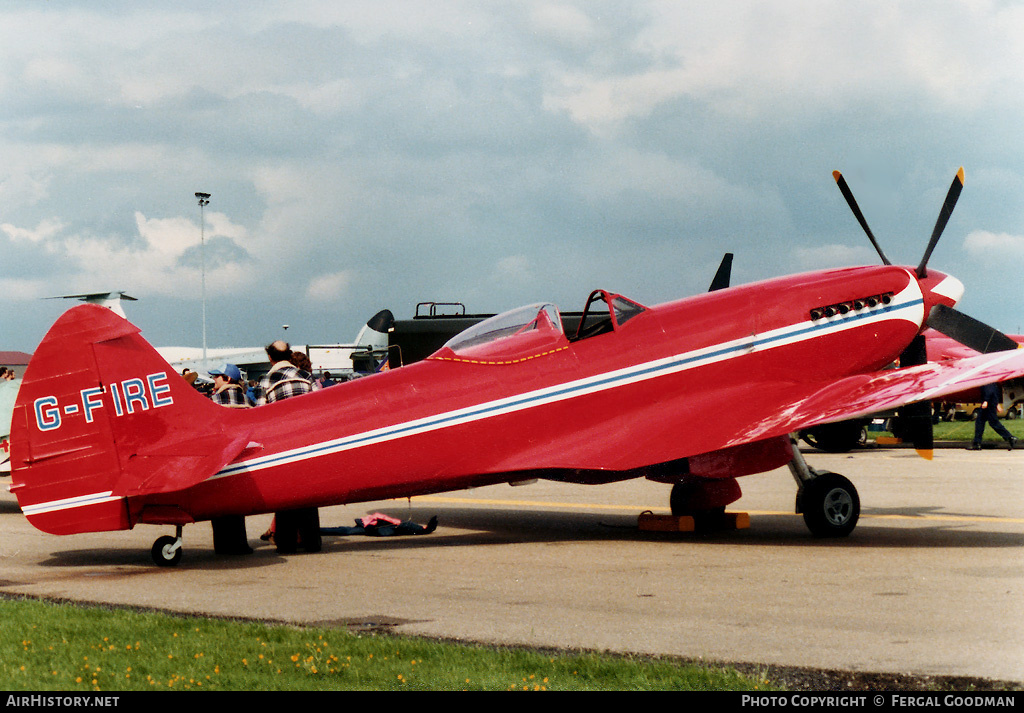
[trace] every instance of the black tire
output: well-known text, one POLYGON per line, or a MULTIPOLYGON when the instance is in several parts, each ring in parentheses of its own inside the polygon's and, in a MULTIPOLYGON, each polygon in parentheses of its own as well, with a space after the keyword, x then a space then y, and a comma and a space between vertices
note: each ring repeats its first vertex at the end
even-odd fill
POLYGON ((297 511, 283 511, 275 513, 274 524, 274 539, 277 554, 293 554, 297 552, 298 534, 298 530, 297 511))
POLYGON ((853 531, 859 518, 860 507, 859 496, 853 484, 844 476, 829 472, 823 472, 805 484, 800 495, 800 508, 807 526, 815 537, 845 537, 853 531))
POLYGON ((673 484, 670 494, 670 510, 673 516, 678 517, 693 514, 689 507, 690 500, 694 490, 694 484, 687 482, 673 484))
POLYGON ((155 563, 159 566, 163 566, 168 567, 177 565, 182 557, 183 547, 177 547, 172 553, 171 549, 178 540, 172 536, 161 536, 155 541, 151 551, 151 555, 155 563))
POLYGON ((307 552, 311 553, 320 552, 322 548, 322 537, 320 533, 320 522, 318 509, 313 508, 300 511, 298 532, 302 548, 307 552))

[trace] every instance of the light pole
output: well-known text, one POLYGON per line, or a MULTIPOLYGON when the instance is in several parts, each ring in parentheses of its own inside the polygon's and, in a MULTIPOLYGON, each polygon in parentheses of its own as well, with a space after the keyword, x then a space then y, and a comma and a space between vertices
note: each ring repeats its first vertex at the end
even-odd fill
POLYGON ((205 227, 204 210, 205 206, 209 204, 210 194, 208 193, 196 192, 195 195, 198 200, 201 218, 200 222, 201 226, 201 272, 202 324, 203 366, 204 372, 207 367, 207 336, 206 313, 205 270, 205 227))

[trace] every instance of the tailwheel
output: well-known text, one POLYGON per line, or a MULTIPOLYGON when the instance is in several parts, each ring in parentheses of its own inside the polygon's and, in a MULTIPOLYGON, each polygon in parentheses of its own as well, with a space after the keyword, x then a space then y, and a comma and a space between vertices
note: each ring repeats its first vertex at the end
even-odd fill
POLYGON ((799 509, 802 513, 806 524, 812 534, 818 537, 843 537, 849 535, 855 527, 859 518, 860 508, 859 496, 853 484, 844 476, 824 470, 812 479, 805 482, 798 496, 799 509))
POLYGON ((181 559, 183 552, 182 545, 181 528, 179 525, 176 536, 161 536, 155 541, 151 551, 152 558, 157 565, 167 567, 177 565, 181 559))

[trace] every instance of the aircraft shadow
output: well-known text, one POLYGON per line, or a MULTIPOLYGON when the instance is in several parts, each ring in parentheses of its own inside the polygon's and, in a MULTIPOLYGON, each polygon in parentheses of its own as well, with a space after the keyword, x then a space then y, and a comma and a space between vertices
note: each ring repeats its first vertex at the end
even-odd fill
MULTIPOLYGON (((62 568, 111 568, 108 573, 92 576, 120 578, 127 576, 157 573, 165 569, 155 566, 148 549, 136 548, 91 548, 53 552, 48 559, 38 562, 41 567, 62 568)), ((199 568, 215 570, 250 569, 254 567, 270 566, 285 559, 275 553, 272 548, 261 557, 216 555, 211 546, 199 544, 189 547, 186 539, 185 551, 179 568, 199 568)))
MULTIPOLYGON (((706 545, 726 545, 735 547, 880 548, 1014 548, 1024 546, 1024 533, 977 529, 978 518, 969 514, 953 515, 935 508, 874 508, 863 512, 861 523, 847 539, 819 539, 809 534, 799 514, 752 514, 750 527, 742 530, 674 533, 640 531, 636 515, 444 507, 413 507, 403 510, 402 518, 422 523, 437 514, 440 527, 433 534, 381 537, 359 535, 323 536, 323 554, 483 546, 504 546, 528 543, 617 542, 706 545), (930 516, 971 518, 971 527, 951 520, 926 519, 930 516), (899 514, 902 526, 887 526, 880 517, 899 514), (907 527, 907 517, 923 518, 907 527)), ((154 565, 147 549, 126 546, 115 548, 87 548, 54 552, 39 565, 54 568, 110 568, 109 577, 152 575, 164 570, 154 565)), ((190 544, 186 528, 184 557, 177 568, 216 570, 247 569, 277 565, 294 556, 309 556, 301 551, 295 555, 280 555, 271 544, 249 537, 255 554, 246 556, 216 555, 205 537, 190 544)))
POLYGON ((929 508, 892 510, 878 509, 865 510, 859 527, 848 538, 832 539, 815 538, 807 530, 801 516, 793 514, 752 515, 750 528, 740 530, 676 533, 640 531, 636 515, 620 515, 444 507, 413 507, 402 515, 422 523, 434 515, 439 517, 439 531, 427 536, 399 537, 324 537, 325 549, 336 551, 351 547, 381 549, 400 547, 453 547, 471 545, 501 545, 536 542, 577 542, 608 541, 702 543, 742 546, 833 547, 914 547, 937 548, 962 547, 993 548, 1024 546, 1024 533, 971 529, 956 521, 924 519, 928 515, 971 518, 976 527, 978 517, 967 514, 954 514, 929 508), (911 526, 886 526, 871 516, 893 514, 923 517, 911 526), (451 529, 472 531, 452 535, 451 529))

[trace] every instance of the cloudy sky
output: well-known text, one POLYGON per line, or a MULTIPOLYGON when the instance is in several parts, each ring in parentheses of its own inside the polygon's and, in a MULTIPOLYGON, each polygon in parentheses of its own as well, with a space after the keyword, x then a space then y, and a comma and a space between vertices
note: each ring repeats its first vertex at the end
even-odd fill
POLYGON ((205 251, 209 347, 262 345, 287 331, 293 343, 350 341, 366 319, 383 307, 406 319, 421 301, 463 302, 471 312, 493 312, 544 299, 579 310, 589 290, 602 286, 651 305, 705 290, 724 251, 735 252, 734 283, 839 265, 878 262, 830 175, 841 169, 887 254, 895 262, 917 264, 955 172, 964 165, 967 185, 930 266, 958 275, 967 287, 962 309, 1006 331, 1024 333, 1024 5, 1001 0, 624 2, 620 0, 188 2, 5 0, 0 15, 0 349, 32 350, 68 302, 44 297, 121 289, 139 300, 125 305, 129 317, 155 345, 202 345, 201 268, 205 251), (213 194, 206 211, 203 252, 196 190, 213 194))

